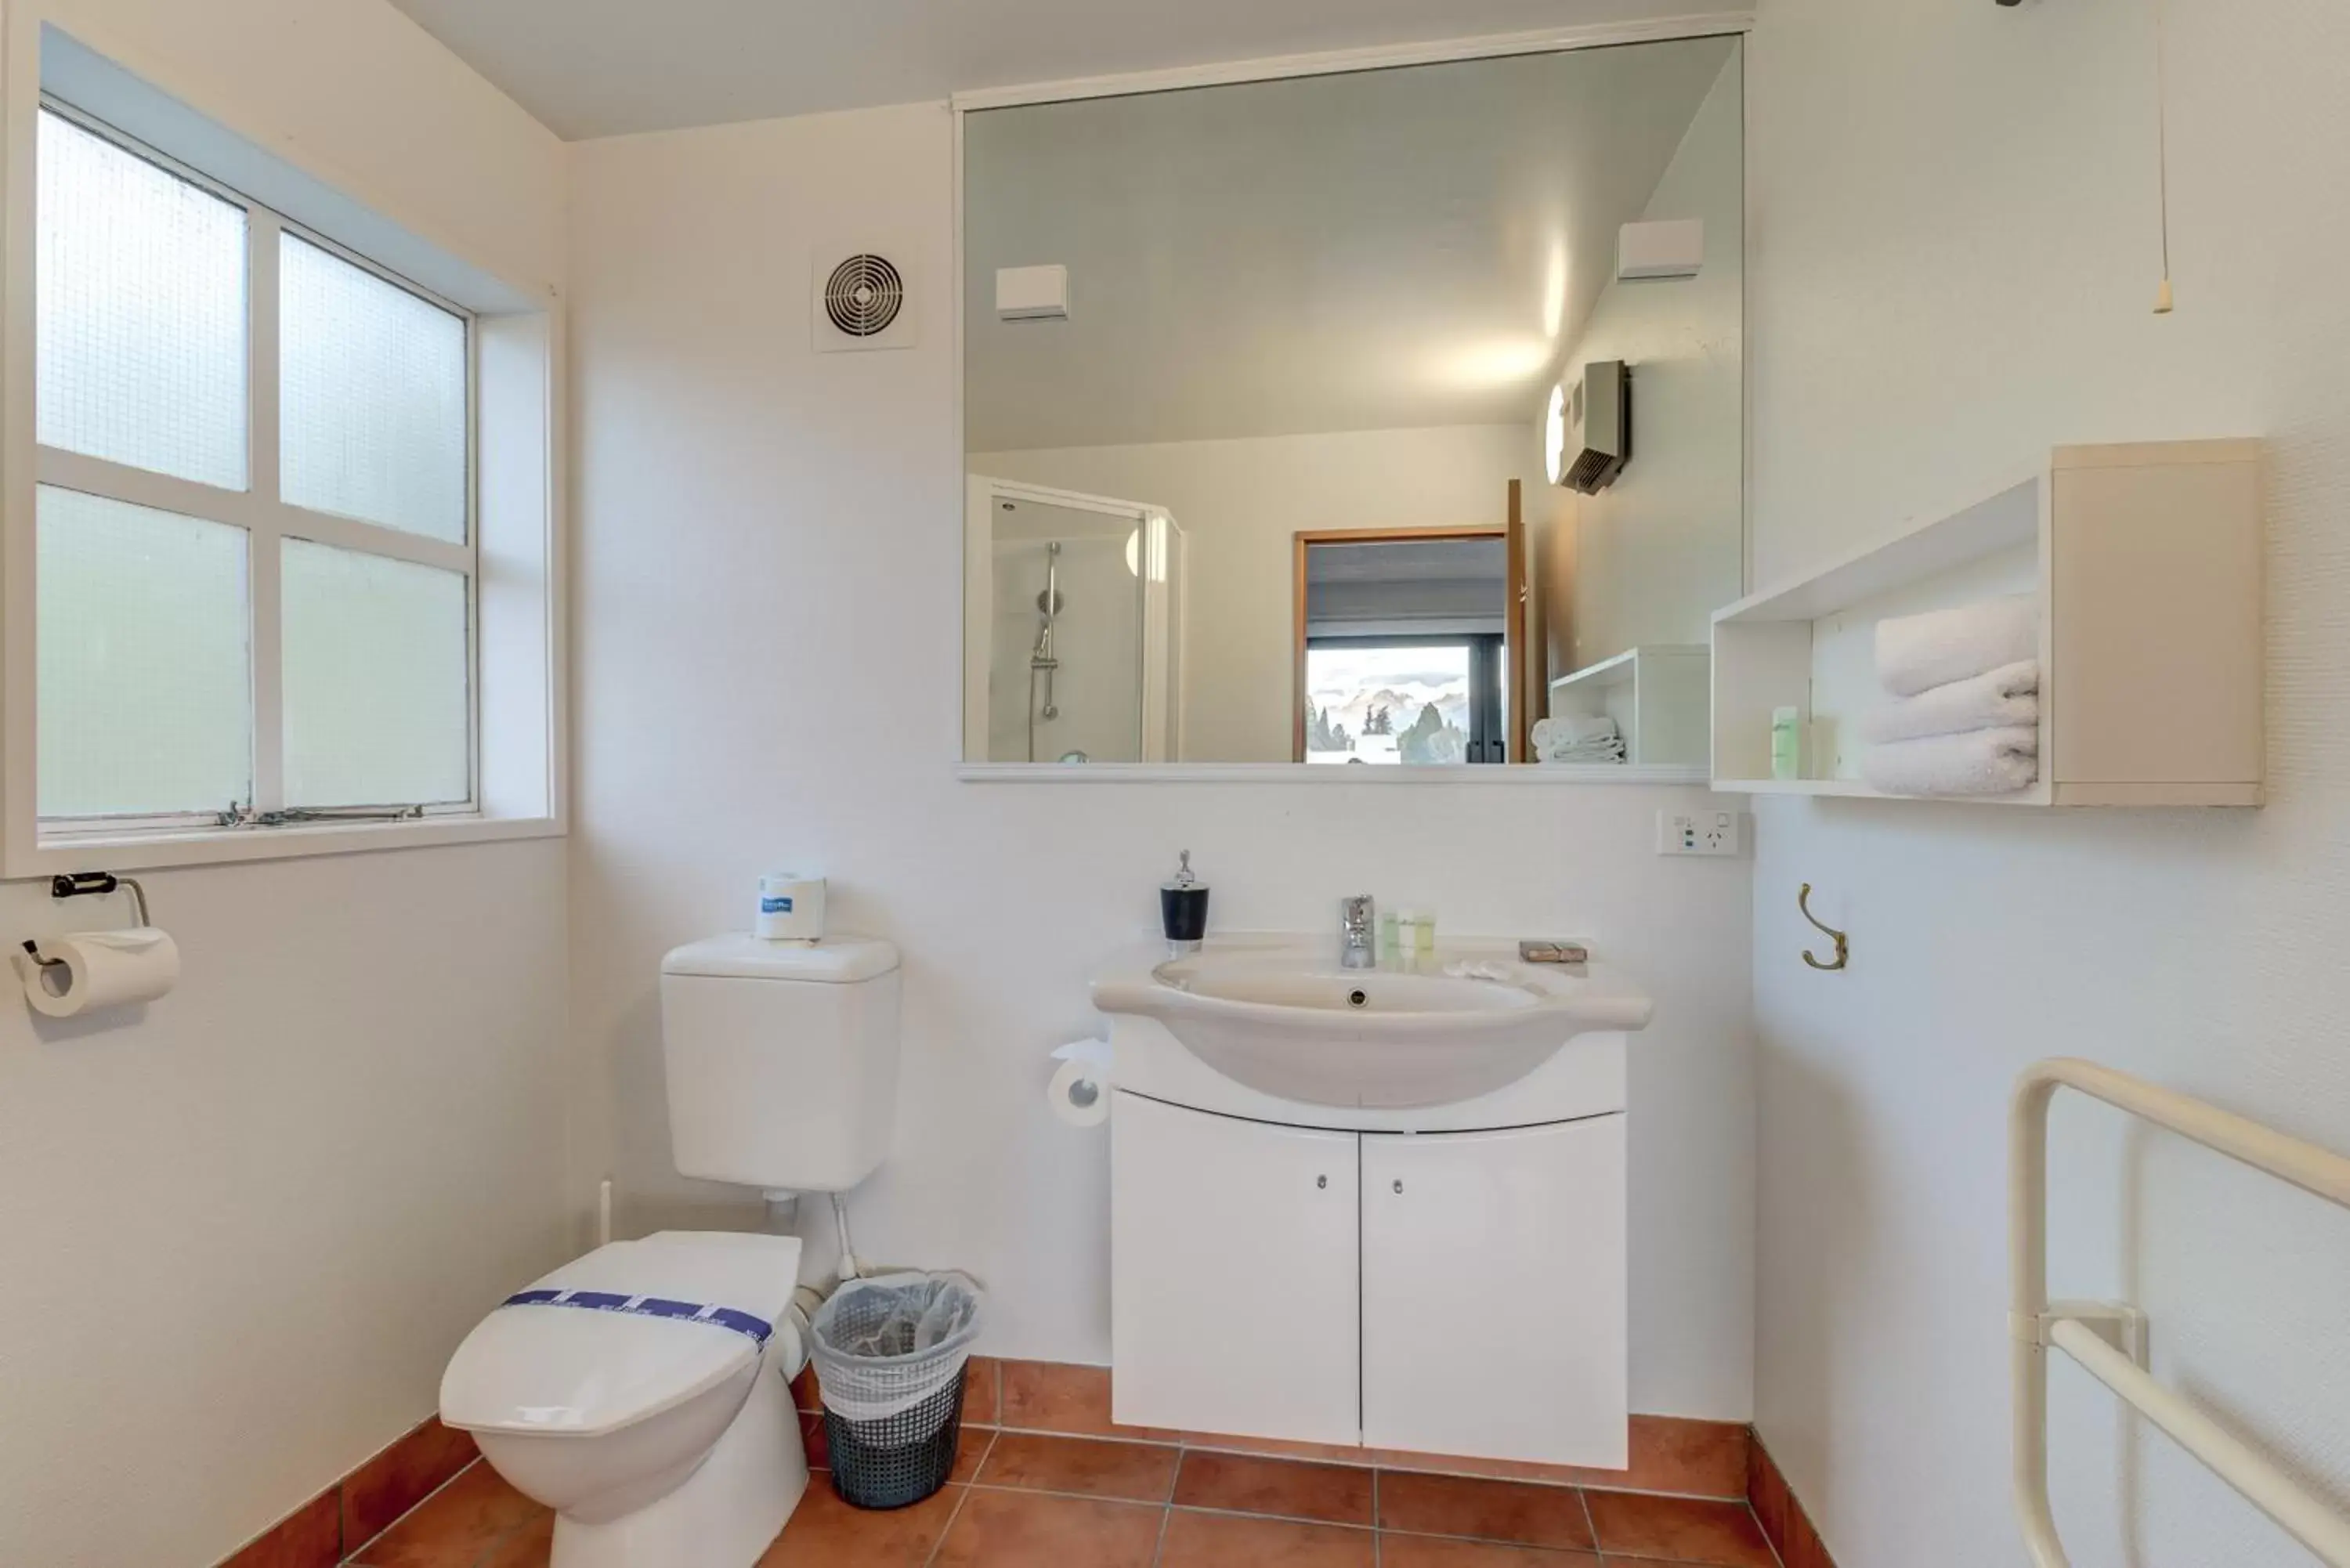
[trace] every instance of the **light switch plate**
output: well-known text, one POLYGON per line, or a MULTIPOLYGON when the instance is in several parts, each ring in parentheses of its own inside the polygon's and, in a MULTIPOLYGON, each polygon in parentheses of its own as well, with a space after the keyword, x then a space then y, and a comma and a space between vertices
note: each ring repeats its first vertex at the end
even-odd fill
POLYGON ((1657 821, 1657 854, 1664 856, 1736 857, 1742 854, 1744 833, 1743 814, 1728 808, 1693 813, 1659 812, 1657 821))

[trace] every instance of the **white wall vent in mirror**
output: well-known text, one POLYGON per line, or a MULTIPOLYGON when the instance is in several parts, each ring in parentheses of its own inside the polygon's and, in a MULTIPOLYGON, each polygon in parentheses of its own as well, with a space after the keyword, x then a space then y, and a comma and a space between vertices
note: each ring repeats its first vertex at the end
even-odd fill
POLYGON ((1624 280, 1694 277, 1700 271, 1704 258, 1704 223, 1702 219, 1648 220, 1622 224, 1618 232, 1617 278, 1624 280))
POLYGON ((1068 270, 1065 265, 1052 265, 998 268, 995 276, 997 316, 1005 321, 1067 319, 1068 316, 1068 270))
POLYGON ((819 353, 911 348, 918 342, 913 296, 900 246, 832 245, 817 247, 812 257, 812 327, 815 348, 819 353))

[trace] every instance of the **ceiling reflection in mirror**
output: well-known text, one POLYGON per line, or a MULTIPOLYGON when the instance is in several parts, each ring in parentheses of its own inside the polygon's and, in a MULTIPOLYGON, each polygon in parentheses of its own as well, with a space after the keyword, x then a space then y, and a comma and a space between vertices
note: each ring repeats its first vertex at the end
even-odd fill
POLYGON ((1741 43, 1725 36, 974 110, 963 116, 966 761, 1007 763, 1257 763, 1452 768, 1532 763, 1562 771, 1705 763, 1708 618, 1743 591, 1741 43))

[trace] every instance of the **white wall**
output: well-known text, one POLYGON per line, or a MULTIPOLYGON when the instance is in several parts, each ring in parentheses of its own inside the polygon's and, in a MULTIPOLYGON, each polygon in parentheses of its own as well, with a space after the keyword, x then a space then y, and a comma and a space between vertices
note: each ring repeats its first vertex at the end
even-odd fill
POLYGON ((1531 505, 1544 486, 1536 431, 1531 423, 1310 434, 1277 437, 976 453, 968 458, 970 472, 1156 504, 1168 510, 1184 531, 1189 556, 1185 700, 1185 760, 1214 762, 1287 762, 1294 752, 1294 535, 1300 531, 1434 525, 1499 526, 1507 520, 1507 483, 1521 479, 1531 505))
MULTIPOLYGON (((2054 442, 2249 433, 2271 437, 2271 805, 2258 814, 2027 814, 1929 805, 1774 802, 1758 825, 1754 969, 1762 1067, 1759 1425, 1841 1562, 1855 1568, 1929 1568, 2023 1562, 2006 1501, 2002 1115, 2014 1072, 2044 1054, 2088 1054, 2341 1148, 2350 1148, 2350 1054, 2343 1049, 2343 940, 2350 918, 2350 296, 2340 285, 2350 171, 2350 14, 2333 0, 2169 3, 2176 316, 2148 314, 2158 274, 2150 10, 2138 0, 2074 0, 2012 10, 1864 0, 1768 0, 1751 46, 1754 524, 1759 579, 1782 576, 2054 442), (1803 969, 1794 889, 1809 879, 1824 917, 1853 930, 1853 970, 1832 977, 1803 969)), ((2350 1508, 2350 1217, 2075 1104, 2058 1116, 2056 1290, 2136 1298, 2153 1314, 2156 1369, 2350 1508)), ((2157 1435, 2120 1427, 2112 1407, 2070 1372, 2058 1377, 2059 1516, 2081 1568, 2286 1564, 2310 1560, 2157 1435)))
POLYGON ((1632 367, 1633 456, 1616 483, 1592 496, 1550 491, 1555 516, 1573 518, 1572 658, 1557 673, 1609 659, 1639 643, 1706 643, 1711 611, 1742 597, 1743 578, 1743 187, 1741 58, 1733 54, 1698 112, 1641 215, 1653 220, 1700 218, 1706 225, 1703 264, 1695 278, 1614 281, 1602 293, 1580 337, 1562 361, 1569 378, 1595 360, 1621 359, 1632 367))
MULTIPOLYGON (((145 877, 156 919, 180 940, 185 976, 176 992, 136 1015, 36 1026, 20 1003, 0 1012, 0 1562, 58 1568, 199 1568, 214 1561, 432 1411, 445 1358, 489 1303, 562 1254, 565 848, 542 841, 179 870, 145 877)), ((83 40, 447 247, 530 283, 562 277, 562 147, 377 0, 65 0, 49 9, 83 40)), ((53 906, 44 883, 0 887, 8 944, 122 917, 119 909, 53 906)))
POLYGON ((573 1025, 590 1083, 604 1083, 600 1145, 583 1144, 575 1187, 582 1207, 606 1169, 618 1175, 625 1230, 695 1218, 753 1223, 742 1193, 681 1181, 669 1167, 655 969, 669 946, 745 920, 754 876, 770 863, 816 864, 835 877, 837 925, 891 935, 907 952, 904 1081, 893 1158, 851 1200, 862 1252, 977 1271, 994 1287, 994 1353, 1098 1362, 1107 1355, 1107 1143, 1053 1122, 1041 1097, 1048 1047, 1095 1027, 1083 977, 1104 949, 1154 930, 1156 887, 1190 846, 1225 929, 1323 927, 1345 891, 1432 902, 1453 930, 1584 932, 1659 992, 1659 1017, 1633 1051, 1634 1400, 1639 1409, 1738 1419, 1749 1407, 1752 1124, 1747 1049, 1749 911, 1742 863, 1659 862, 1649 852, 1655 810, 1703 799, 1697 792, 1627 786, 1419 784, 983 784, 957 783, 962 481, 952 336, 936 314, 910 352, 811 354, 804 270, 819 234, 905 233, 918 277, 942 288, 951 256, 951 121, 934 105, 588 143, 577 149, 573 276, 578 543, 573 1025))

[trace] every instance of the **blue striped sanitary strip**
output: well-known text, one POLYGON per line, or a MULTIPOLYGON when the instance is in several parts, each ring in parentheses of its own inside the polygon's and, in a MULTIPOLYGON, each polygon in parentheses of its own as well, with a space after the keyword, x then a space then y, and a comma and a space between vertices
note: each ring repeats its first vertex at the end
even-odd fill
POLYGON ((772 1323, 748 1313, 726 1307, 654 1297, 598 1291, 538 1289, 521 1292, 506 1299, 501 1306, 556 1306, 707 1324, 741 1334, 763 1347, 774 1332, 772 1323))

